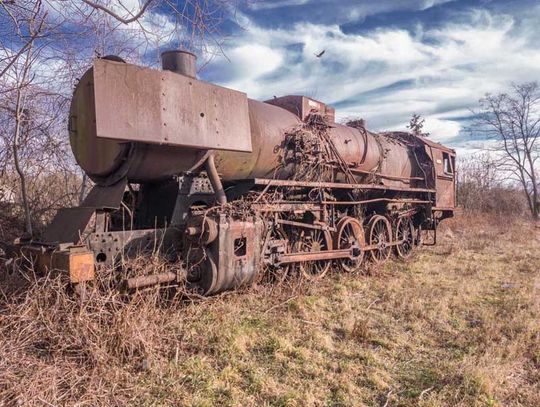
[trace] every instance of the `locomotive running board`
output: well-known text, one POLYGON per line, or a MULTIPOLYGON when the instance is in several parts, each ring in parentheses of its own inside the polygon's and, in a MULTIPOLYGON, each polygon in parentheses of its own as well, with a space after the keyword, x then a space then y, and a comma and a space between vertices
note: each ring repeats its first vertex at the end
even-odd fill
POLYGON ((265 179, 259 178, 255 178, 250 180, 244 180, 247 182, 251 182, 255 185, 273 186, 277 187, 281 186, 292 187, 321 188, 346 189, 369 189, 386 190, 408 192, 417 192, 436 193, 435 189, 417 188, 394 187, 375 184, 354 184, 346 183, 324 182, 311 182, 287 180, 265 179))

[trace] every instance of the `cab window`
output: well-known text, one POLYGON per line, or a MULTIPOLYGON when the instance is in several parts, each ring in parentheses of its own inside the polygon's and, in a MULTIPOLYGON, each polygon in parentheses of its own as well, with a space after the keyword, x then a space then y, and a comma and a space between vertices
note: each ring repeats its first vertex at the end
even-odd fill
POLYGON ((444 173, 449 174, 453 174, 453 157, 449 157, 451 156, 447 153, 444 153, 443 151, 443 169, 444 173))

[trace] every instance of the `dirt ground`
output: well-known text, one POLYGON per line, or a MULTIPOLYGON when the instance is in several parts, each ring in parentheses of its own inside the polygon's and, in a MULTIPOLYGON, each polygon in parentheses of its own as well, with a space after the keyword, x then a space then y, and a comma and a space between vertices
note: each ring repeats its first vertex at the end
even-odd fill
MULTIPOLYGON (((381 268, 354 274, 333 273, 317 284, 293 282, 281 286, 267 285, 202 300, 166 300, 154 290, 127 299, 115 293, 105 293, 96 289, 83 309, 66 291, 62 279, 27 277, 32 281, 23 292, 0 291, 0 405, 28 406, 75 405, 222 406, 540 406, 540 230, 525 221, 463 216, 447 222, 440 232, 438 246, 422 248, 410 262, 391 261, 381 268)), ((0 285, 5 287, 14 277, 3 272, 0 285)))

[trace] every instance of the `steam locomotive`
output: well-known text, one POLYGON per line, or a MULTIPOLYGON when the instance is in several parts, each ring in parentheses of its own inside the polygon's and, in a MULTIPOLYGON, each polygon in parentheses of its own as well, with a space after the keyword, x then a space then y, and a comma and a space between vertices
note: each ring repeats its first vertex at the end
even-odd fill
POLYGON ((275 97, 265 102, 248 99, 246 94, 196 79, 196 57, 185 51, 169 51, 162 55, 163 71, 131 65, 116 57, 98 58, 81 79, 74 92, 69 117, 70 144, 77 162, 95 185, 79 207, 60 209, 40 240, 20 241, 21 249, 38 269, 66 271, 74 285, 93 280, 103 267, 113 267, 122 259, 155 250, 180 266, 179 271, 132 277, 124 282, 130 290, 156 284, 183 284, 204 296, 247 285, 269 275, 280 279, 297 272, 309 279, 320 279, 334 266, 351 272, 369 261, 382 264, 393 254, 407 259, 419 244, 435 244, 437 226, 441 220, 453 216, 455 205, 455 151, 407 132, 369 132, 361 120, 344 125, 335 122, 333 108, 306 96, 275 97))

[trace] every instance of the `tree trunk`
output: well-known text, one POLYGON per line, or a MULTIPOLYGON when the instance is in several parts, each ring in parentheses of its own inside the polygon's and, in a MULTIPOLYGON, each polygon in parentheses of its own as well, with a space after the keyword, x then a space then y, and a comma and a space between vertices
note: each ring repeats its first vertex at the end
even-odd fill
POLYGON ((530 169, 531 173, 532 191, 532 206, 531 210, 532 216, 534 220, 539 220, 540 204, 540 198, 538 189, 538 185, 536 175, 534 164, 534 160, 532 159, 531 154, 529 150, 527 150, 526 155, 530 169))
POLYGON ((27 80, 31 62, 33 47, 33 42, 31 42, 28 48, 24 65, 16 92, 15 121, 15 127, 12 147, 14 163, 16 171, 19 177, 23 209, 25 216, 25 230, 31 235, 33 234, 31 212, 28 197, 26 177, 20 161, 19 153, 19 149, 22 121, 24 120, 23 116, 25 100, 23 92, 25 92, 29 83, 27 80))
POLYGON ((15 168, 19 177, 22 200, 22 204, 25 216, 25 229, 31 236, 33 232, 32 228, 31 213, 28 199, 26 178, 19 159, 19 145, 21 129, 21 113, 23 109, 21 107, 21 91, 20 87, 17 91, 17 97, 15 119, 15 131, 12 146, 13 155, 15 168))

